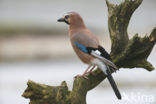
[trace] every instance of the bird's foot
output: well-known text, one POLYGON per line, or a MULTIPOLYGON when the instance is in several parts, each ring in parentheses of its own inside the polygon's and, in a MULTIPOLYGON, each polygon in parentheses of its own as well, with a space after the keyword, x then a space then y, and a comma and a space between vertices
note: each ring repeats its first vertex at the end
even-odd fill
POLYGON ((88 80, 88 77, 86 75, 86 73, 81 75, 79 74, 74 77, 75 78, 80 77, 84 77, 83 78, 88 80))
POLYGON ((93 71, 95 67, 95 64, 91 69, 91 70, 87 72, 87 74, 91 74, 91 75, 95 76, 95 73, 93 71))

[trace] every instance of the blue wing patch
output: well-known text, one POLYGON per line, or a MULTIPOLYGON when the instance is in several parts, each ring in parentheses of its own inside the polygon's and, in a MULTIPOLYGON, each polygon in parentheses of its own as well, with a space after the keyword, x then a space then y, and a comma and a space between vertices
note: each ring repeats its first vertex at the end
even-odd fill
POLYGON ((88 53, 88 52, 87 48, 83 45, 77 42, 74 42, 74 43, 82 52, 87 53, 88 53))

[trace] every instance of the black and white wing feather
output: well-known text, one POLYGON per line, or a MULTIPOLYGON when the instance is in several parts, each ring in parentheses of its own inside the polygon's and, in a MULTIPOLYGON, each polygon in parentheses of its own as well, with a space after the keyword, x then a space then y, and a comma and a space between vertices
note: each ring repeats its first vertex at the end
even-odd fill
POLYGON ((105 49, 100 46, 97 48, 87 47, 77 42, 75 42, 75 44, 79 49, 85 53, 89 54, 99 59, 105 63, 106 65, 110 66, 116 70, 118 70, 117 66, 113 63, 112 64, 110 56, 105 50, 105 49))
POLYGON ((118 70, 117 66, 113 63, 112 64, 110 56, 105 50, 105 49, 100 46, 97 48, 95 48, 87 47, 88 51, 89 49, 89 54, 90 54, 95 57, 103 61, 106 65, 110 66, 116 70, 118 70))

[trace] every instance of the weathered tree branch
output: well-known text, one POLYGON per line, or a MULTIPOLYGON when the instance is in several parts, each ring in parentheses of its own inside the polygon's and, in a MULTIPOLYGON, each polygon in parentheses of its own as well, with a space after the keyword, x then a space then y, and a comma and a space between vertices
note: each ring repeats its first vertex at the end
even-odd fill
MULTIPOLYGON (((120 69, 121 67, 128 68, 132 68, 137 67, 144 68, 150 71, 154 69, 152 65, 147 61, 147 59, 153 48, 156 42, 156 29, 155 27, 150 35, 151 36, 146 36, 142 38, 138 37, 138 33, 131 39, 129 39, 127 31, 128 25, 131 17, 133 13, 138 7, 142 2, 142 0, 133 0, 135 1, 130 0, 126 0, 122 3, 120 5, 116 5, 112 4, 107 0, 106 1, 108 8, 109 17, 108 18, 108 25, 112 44, 111 51, 111 56, 113 60, 113 61, 120 69)), ((30 99, 30 104, 86 104, 86 98, 87 92, 95 87, 102 81, 106 78, 105 77, 103 73, 100 69, 96 69, 94 72, 94 76, 89 74, 88 76, 89 80, 87 80, 83 78, 76 78, 74 81, 72 91, 69 91, 67 85, 65 81, 62 82, 60 86, 50 86, 33 82, 34 81, 28 81, 28 86, 22 96, 30 99)))
POLYGON ((111 40, 112 44, 111 51, 111 56, 113 60, 113 61, 118 67, 131 68, 137 67, 144 68, 150 71, 154 69, 152 65, 147 61, 147 59, 151 52, 155 43, 156 39, 156 28, 154 29, 150 35, 151 36, 146 36, 142 38, 140 36, 139 38, 137 33, 132 39, 129 39, 127 31, 127 28, 131 17, 133 13, 138 7, 142 2, 142 0, 137 0, 131 1, 133 0, 127 0, 119 5, 116 5, 112 4, 106 0, 106 1, 108 8, 109 15, 108 24, 111 40))

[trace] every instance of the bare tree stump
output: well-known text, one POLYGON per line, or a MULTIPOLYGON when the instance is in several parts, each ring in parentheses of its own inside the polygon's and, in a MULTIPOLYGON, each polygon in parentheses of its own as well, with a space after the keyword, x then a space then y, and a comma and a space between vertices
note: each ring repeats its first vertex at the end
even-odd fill
MULTIPOLYGON (((113 61, 119 68, 123 67, 124 68, 133 68, 135 67, 148 69, 146 70, 151 71, 154 69, 152 65, 147 60, 147 59, 151 52, 156 42, 156 26, 153 30, 149 36, 146 36, 142 38, 137 35, 139 34, 137 34, 131 39, 129 39, 127 31, 128 25, 131 17, 133 13, 139 6, 142 2, 142 0, 126 0, 122 3, 119 5, 115 5, 106 0, 106 2, 108 9, 109 16, 108 17, 108 25, 112 44, 111 51, 111 56, 113 60, 113 61)), ((96 69, 94 72, 95 76, 89 75, 88 76, 89 80, 87 80, 83 78, 76 78, 74 81, 72 91, 69 90, 65 81, 62 82, 60 86, 50 86, 33 82, 34 81, 28 81, 27 85, 28 85, 22 96, 30 99, 30 104, 86 104, 86 98, 87 92, 95 87, 102 81, 105 79, 105 75, 103 73, 100 69, 96 69)))

